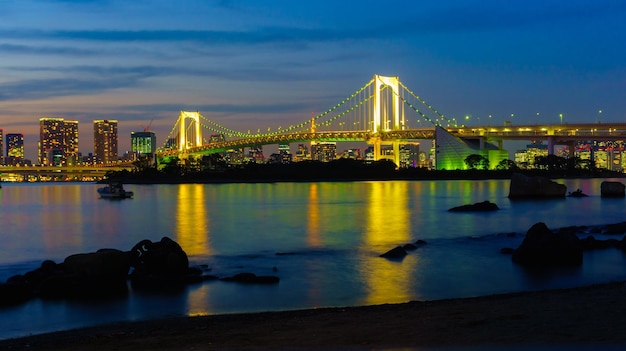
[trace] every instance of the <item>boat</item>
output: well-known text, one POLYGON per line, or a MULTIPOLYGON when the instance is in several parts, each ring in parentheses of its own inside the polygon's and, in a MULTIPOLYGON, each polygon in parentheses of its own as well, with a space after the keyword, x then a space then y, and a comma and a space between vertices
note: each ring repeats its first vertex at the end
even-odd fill
POLYGON ((129 198, 133 197, 134 193, 132 191, 128 191, 124 189, 122 183, 118 182, 110 182, 107 186, 101 187, 97 189, 98 194, 103 198, 109 198, 118 199, 129 198))

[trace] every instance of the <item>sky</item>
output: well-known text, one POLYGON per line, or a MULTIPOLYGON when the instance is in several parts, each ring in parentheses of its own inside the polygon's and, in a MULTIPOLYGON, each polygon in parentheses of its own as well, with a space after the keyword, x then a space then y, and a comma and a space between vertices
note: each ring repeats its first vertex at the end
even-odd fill
POLYGON ((93 151, 93 119, 117 119, 120 155, 130 149, 130 133, 148 127, 157 134, 157 144, 162 145, 182 110, 200 112, 208 119, 235 130, 264 130, 301 122, 332 107, 370 81, 375 74, 398 77, 409 88, 449 118, 468 116, 477 119, 491 114, 494 125, 512 118, 515 125, 538 121, 557 124, 561 112, 564 122, 626 122, 626 0, 540 0, 512 1, 490 0, 394 1, 193 0, 0 0, 0 128, 6 133, 24 133, 26 157, 36 161, 39 121, 41 117, 59 117, 79 121, 79 149, 84 155, 93 151))

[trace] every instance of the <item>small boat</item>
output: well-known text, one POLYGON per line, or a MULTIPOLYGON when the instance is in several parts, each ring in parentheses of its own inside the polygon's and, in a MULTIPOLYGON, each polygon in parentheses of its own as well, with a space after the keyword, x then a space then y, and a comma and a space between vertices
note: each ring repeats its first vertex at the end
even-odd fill
POLYGON ((131 191, 126 191, 123 187, 122 183, 118 182, 110 182, 107 186, 98 188, 97 191, 102 198, 112 198, 117 199, 130 198, 135 194, 131 191))

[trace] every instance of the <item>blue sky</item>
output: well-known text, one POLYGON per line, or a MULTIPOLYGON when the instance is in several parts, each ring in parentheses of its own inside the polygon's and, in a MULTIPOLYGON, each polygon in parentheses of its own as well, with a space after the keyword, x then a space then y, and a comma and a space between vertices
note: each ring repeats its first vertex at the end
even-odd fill
POLYGON ((0 0, 0 127, 7 133, 25 133, 27 158, 36 159, 39 117, 60 117, 79 120, 80 152, 93 152, 93 119, 118 119, 121 153, 129 148, 130 131, 139 131, 150 123, 160 145, 174 125, 180 110, 199 111, 206 117, 228 127, 244 131, 291 125, 328 109, 368 82, 374 74, 394 76, 448 117, 493 115, 493 123, 503 123, 513 112, 515 124, 533 123, 538 117, 548 123, 559 123, 559 113, 564 113, 564 122, 626 121, 626 1, 614 0, 578 1, 574 0, 508 1, 495 0, 439 1, 333 1, 183 0, 179 1, 139 0, 0 0))

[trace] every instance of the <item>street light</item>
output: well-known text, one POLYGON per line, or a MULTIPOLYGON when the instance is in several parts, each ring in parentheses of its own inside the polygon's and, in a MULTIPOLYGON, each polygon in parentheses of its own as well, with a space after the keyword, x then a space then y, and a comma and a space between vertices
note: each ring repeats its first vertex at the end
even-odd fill
POLYGON ((599 111, 598 109, 598 112, 597 121, 595 122, 600 123, 601 121, 601 117, 600 119, 602 112, 601 108, 599 111))
POLYGON ((561 112, 559 115, 560 121, 561 126, 563 123, 563 115, 561 112))

